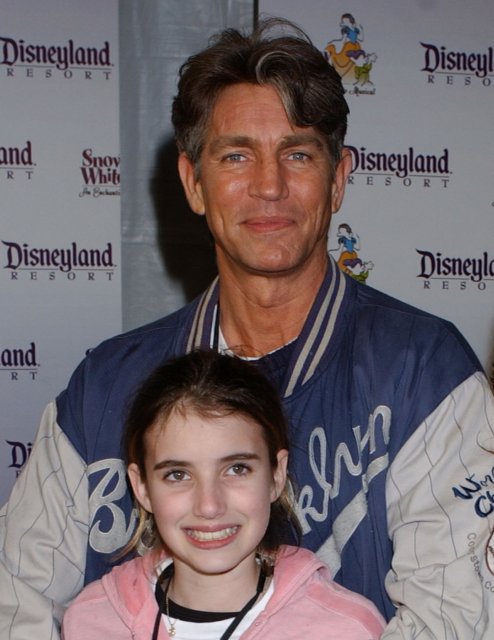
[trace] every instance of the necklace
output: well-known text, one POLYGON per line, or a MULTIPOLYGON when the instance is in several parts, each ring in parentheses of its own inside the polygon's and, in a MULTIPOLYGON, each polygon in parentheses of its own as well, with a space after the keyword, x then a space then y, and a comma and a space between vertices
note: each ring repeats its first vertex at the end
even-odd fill
MULTIPOLYGON (((155 595, 159 605, 152 636, 152 640, 158 640, 159 629, 159 625, 162 614, 165 612, 170 625, 168 632, 171 638, 176 635, 176 627, 177 619, 172 622, 169 616, 169 598, 168 593, 174 570, 172 563, 161 574, 156 585, 155 595), (169 580, 164 591, 162 585, 167 578, 169 580)), ((264 589, 266 581, 266 575, 261 568, 255 594, 244 607, 235 617, 220 639, 221 640, 228 640, 237 627, 245 616, 254 605, 264 589)))
POLYGON ((176 633, 175 626, 177 622, 177 618, 172 622, 170 618, 169 609, 169 589, 167 588, 165 596, 165 604, 166 616, 168 620, 170 626, 168 630, 169 636, 171 637, 175 636, 176 633))

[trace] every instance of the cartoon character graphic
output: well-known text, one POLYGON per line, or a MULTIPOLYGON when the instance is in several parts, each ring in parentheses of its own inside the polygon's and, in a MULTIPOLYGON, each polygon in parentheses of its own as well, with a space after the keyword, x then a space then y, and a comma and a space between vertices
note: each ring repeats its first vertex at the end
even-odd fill
POLYGON ((358 235, 353 233, 351 228, 348 224, 344 223, 339 225, 337 234, 338 242, 338 247, 335 249, 329 249, 330 252, 335 251, 341 252, 337 262, 340 269, 357 280, 365 283, 369 275, 369 271, 373 269, 374 265, 372 261, 363 262, 358 256, 357 251, 360 251, 360 239, 358 235))
POLYGON ((366 55, 355 63, 355 73, 356 81, 354 84, 357 86, 364 86, 368 85, 373 86, 373 84, 370 80, 369 75, 374 63, 377 59, 377 55, 374 53, 366 55))
POLYGON ((337 235, 339 248, 341 253, 337 262, 339 267, 344 271, 346 271, 344 264, 345 260, 352 260, 358 258, 357 250, 358 252, 360 249, 360 239, 358 235, 354 235, 351 228, 348 224, 339 224, 337 235))
POLYGON ((361 44, 364 40, 364 31, 362 25, 357 25, 355 19, 352 14, 348 13, 342 15, 340 25, 342 37, 329 42, 324 51, 326 57, 341 77, 343 84, 363 86, 367 84, 372 85, 369 78, 370 71, 377 58, 376 53, 367 53, 362 49, 361 44))
POLYGON ((372 261, 364 262, 359 258, 354 259, 348 259, 344 260, 343 264, 347 272, 358 281, 365 283, 369 275, 369 272, 374 266, 372 261))

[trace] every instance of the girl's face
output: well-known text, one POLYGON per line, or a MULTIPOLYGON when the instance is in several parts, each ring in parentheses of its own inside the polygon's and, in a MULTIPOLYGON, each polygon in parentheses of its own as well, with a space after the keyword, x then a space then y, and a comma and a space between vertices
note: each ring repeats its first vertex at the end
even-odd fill
POLYGON ((261 427, 252 420, 240 414, 232 414, 224 417, 204 418, 189 409, 184 415, 174 411, 164 423, 155 426, 146 433, 146 481, 141 477, 136 463, 129 465, 129 475, 136 497, 146 510, 153 513, 159 533, 175 563, 175 570, 211 575, 234 571, 240 575, 244 569, 252 571, 256 550, 265 533, 270 518, 270 504, 280 496, 286 481, 287 451, 283 450, 277 453, 278 465, 274 471, 270 466, 267 446, 262 435, 261 427))

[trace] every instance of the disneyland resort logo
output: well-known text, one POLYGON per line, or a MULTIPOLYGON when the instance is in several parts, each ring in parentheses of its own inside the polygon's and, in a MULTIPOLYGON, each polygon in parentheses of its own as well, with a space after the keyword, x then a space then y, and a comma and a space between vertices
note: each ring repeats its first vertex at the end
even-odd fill
POLYGON ((377 185, 389 186, 398 184, 407 187, 414 185, 426 188, 447 188, 450 180, 450 154, 447 148, 434 154, 419 153, 414 147, 410 147, 406 150, 390 152, 371 150, 363 146, 358 148, 350 145, 345 145, 352 155, 352 171, 347 181, 348 185, 361 184, 371 187, 377 185))
POLYGON ((371 79, 371 72, 378 56, 364 47, 364 30, 362 25, 358 24, 352 14, 346 13, 341 16, 340 29, 340 38, 332 40, 328 43, 323 52, 328 61, 340 75, 344 87, 347 93, 355 95, 374 95, 376 90, 371 79))
POLYGON ((82 46, 71 39, 62 44, 56 43, 47 43, 39 44, 29 43, 24 40, 0 36, 0 63, 5 70, 7 77, 34 77, 40 75, 51 79, 56 73, 69 80, 76 74, 82 74, 85 79, 91 80, 98 74, 107 80, 110 78, 112 65, 111 58, 110 45, 108 41, 103 42, 101 46, 97 47, 82 46))
POLYGON ((33 161, 33 150, 31 141, 28 140, 24 145, 12 146, 0 146, 0 178, 3 177, 9 180, 24 178, 31 180, 33 176, 35 164, 33 161))
POLYGON ((30 342, 27 347, 12 346, 8 347, 0 346, 0 376, 2 377, 6 375, 10 380, 15 381, 22 379, 36 380, 40 365, 37 358, 35 342, 30 342))
POLYGON ((109 196, 120 196, 120 157, 108 155, 94 155, 92 148, 87 148, 82 151, 82 156, 80 169, 83 183, 78 197, 90 196, 94 197, 109 196))
POLYGON ((427 74, 427 84, 434 84, 460 85, 467 86, 480 85, 488 88, 493 84, 494 72, 494 54, 493 47, 489 46, 484 51, 476 52, 455 51, 449 50, 446 46, 429 43, 419 42, 422 48, 424 64, 421 71, 427 74))
POLYGON ((32 442, 23 442, 15 440, 7 440, 5 441, 10 450, 10 464, 7 466, 15 471, 15 478, 19 475, 29 458, 32 448, 32 442))
POLYGON ((5 251, 4 269, 9 276, 9 280, 14 281, 28 280, 33 281, 53 281, 62 279, 70 281, 81 280, 92 282, 98 280, 113 281, 116 265, 113 260, 113 246, 109 241, 104 248, 90 248, 80 247, 76 242, 72 242, 68 248, 45 248, 33 247, 28 244, 2 240, 5 251))
POLYGON ((461 290, 474 288, 484 292, 488 287, 488 283, 494 282, 494 259, 485 251, 480 255, 469 257, 449 256, 442 253, 416 249, 419 259, 419 272, 416 277, 422 279, 424 289, 461 290))

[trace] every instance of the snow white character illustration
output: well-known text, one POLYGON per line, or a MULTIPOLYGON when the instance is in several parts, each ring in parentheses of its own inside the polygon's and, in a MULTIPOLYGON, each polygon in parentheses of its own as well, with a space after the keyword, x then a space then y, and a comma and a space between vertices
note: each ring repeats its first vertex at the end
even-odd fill
POLYGON ((340 24, 342 37, 339 39, 330 41, 325 49, 326 55, 334 67, 341 77, 343 83, 352 84, 355 82, 355 64, 354 57, 361 49, 361 43, 364 39, 364 31, 361 25, 357 26, 356 22, 352 14, 347 13, 342 16, 340 24))

